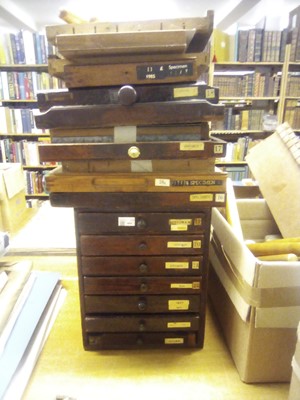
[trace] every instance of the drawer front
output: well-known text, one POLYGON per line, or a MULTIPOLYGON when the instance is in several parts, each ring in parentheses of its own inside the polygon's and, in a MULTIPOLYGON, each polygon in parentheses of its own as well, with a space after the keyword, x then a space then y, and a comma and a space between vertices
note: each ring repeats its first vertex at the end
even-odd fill
POLYGON ((196 331, 199 329, 199 321, 200 317, 196 315, 172 315, 168 316, 162 315, 153 316, 149 315, 142 315, 138 316, 100 316, 86 317, 84 320, 84 328, 87 333, 112 332, 153 332, 196 331))
POLYGON ((193 347, 197 346, 198 336, 195 332, 186 333, 182 332, 173 333, 163 332, 161 333, 114 333, 92 334, 88 334, 86 338, 87 342, 85 346, 87 350, 108 349, 140 348, 161 347, 174 348, 189 347, 193 347))
POLYGON ((93 296, 84 295, 83 298, 84 306, 86 314, 93 313, 99 313, 108 314, 113 313, 117 314, 124 313, 142 313, 151 314, 168 313, 168 314, 193 312, 191 313, 199 313, 200 307, 200 294, 196 295, 158 295, 140 296, 136 295, 128 296, 107 296, 91 295, 93 296))
POLYGON ((176 234, 189 233, 196 233, 203 232, 204 228, 206 225, 206 215, 202 213, 78 213, 78 230, 80 234, 100 234, 121 233, 138 234, 142 233, 153 234, 159 234, 172 233, 176 234))
POLYGON ((83 277, 83 290, 85 294, 90 295, 115 294, 119 295, 128 294, 178 294, 176 293, 185 294, 195 294, 201 292, 201 277, 121 277, 83 277))
POLYGON ((199 275, 202 273, 203 263, 203 256, 192 257, 186 256, 169 257, 165 256, 146 256, 142 257, 138 256, 100 256, 96 257, 84 256, 81 259, 81 274, 88 276, 127 276, 136 275, 140 276, 159 275, 199 275))
POLYGON ((92 235, 81 235, 79 241, 81 255, 89 256, 106 255, 158 255, 167 254, 183 255, 188 254, 193 255, 198 254, 202 254, 203 250, 203 235, 185 235, 181 237, 166 235, 161 236, 157 235, 148 236, 144 235, 129 235, 125 236, 117 235, 112 236, 92 235))

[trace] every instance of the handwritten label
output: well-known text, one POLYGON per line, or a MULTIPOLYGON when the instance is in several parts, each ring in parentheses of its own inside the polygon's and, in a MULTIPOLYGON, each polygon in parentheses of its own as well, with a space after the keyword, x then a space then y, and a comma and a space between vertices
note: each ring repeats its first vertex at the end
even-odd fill
POLYGON ((168 248, 192 248, 192 242, 175 242, 171 241, 173 242, 168 242, 167 245, 168 248))
POLYGON ((205 149, 205 145, 204 142, 181 142, 179 147, 180 149, 180 151, 202 151, 205 149))
POLYGON ((169 300, 168 303, 168 310, 188 310, 189 308, 190 301, 188 300, 169 300))
POLYGON ((135 217, 118 217, 118 226, 123 226, 123 227, 125 226, 130 227, 130 226, 134 227, 135 225, 135 217))
POLYGON ((167 344, 183 344, 184 342, 184 338, 165 338, 164 343, 167 344))
POLYGON ((186 87, 174 88, 173 91, 173 96, 174 98, 185 97, 197 97, 198 95, 198 87, 196 86, 192 87, 186 87))
POLYGON ((204 193, 202 194, 191 194, 190 197, 190 201, 193 202, 202 202, 213 201, 213 194, 209 193, 204 193))
POLYGON ((188 269, 189 267, 189 263, 187 262, 165 262, 165 269, 188 269))
POLYGON ((170 186, 170 179, 166 179, 159 178, 155 179, 155 186, 159 186, 168 187, 170 186))
POLYGON ((174 328, 190 328, 191 326, 191 322, 168 322, 167 324, 167 328, 171 329, 174 328))

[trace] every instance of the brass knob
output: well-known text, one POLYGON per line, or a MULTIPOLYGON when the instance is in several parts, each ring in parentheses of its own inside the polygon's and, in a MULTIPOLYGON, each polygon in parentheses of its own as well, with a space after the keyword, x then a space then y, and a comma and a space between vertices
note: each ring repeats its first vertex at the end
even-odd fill
POLYGON ((139 157, 140 155, 140 149, 136 146, 131 146, 128 150, 128 154, 130 158, 134 158, 134 159, 139 157))
POLYGON ((140 273, 146 273, 148 269, 148 265, 146 263, 142 263, 139 265, 139 269, 140 273))
POLYGON ((138 309, 141 311, 145 311, 147 307, 147 304, 145 299, 140 299, 138 302, 138 309))
POLYGON ((146 283, 142 283, 141 282, 140 287, 141 292, 146 292, 148 288, 146 283))
POLYGON ((140 250, 146 250, 147 248, 147 243, 143 242, 141 242, 138 247, 139 247, 140 250))
POLYGON ((141 218, 139 218, 137 222, 137 228, 140 229, 145 229, 147 227, 147 223, 146 220, 145 220, 141 218))

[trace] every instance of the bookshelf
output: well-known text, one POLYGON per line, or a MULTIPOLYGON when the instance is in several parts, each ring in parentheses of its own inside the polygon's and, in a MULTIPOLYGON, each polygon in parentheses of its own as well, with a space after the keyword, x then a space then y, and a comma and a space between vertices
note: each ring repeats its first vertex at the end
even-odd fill
POLYGON ((45 90, 63 88, 63 83, 58 79, 48 74, 47 57, 52 51, 46 40, 46 35, 35 32, 20 31, 13 33, 0 33, 0 154, 1 162, 17 162, 22 164, 24 173, 26 199, 47 199, 48 195, 44 191, 43 187, 44 175, 53 168, 54 164, 41 164, 39 160, 38 147, 41 143, 49 141, 51 136, 45 130, 37 129, 35 125, 34 116, 38 111, 37 100, 37 92, 45 90))

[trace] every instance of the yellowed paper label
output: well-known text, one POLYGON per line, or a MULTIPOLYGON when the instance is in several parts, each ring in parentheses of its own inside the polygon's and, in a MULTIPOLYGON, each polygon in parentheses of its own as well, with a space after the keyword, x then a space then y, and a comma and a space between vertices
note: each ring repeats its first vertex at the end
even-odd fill
POLYGON ((189 308, 190 301, 188 300, 169 300, 168 303, 168 309, 171 310, 188 310, 189 308))
POLYGON ((191 225, 192 223, 192 219, 170 219, 169 222, 170 225, 191 225))
POLYGON ((188 230, 188 226, 186 225, 171 225, 170 230, 173 231, 186 231, 188 230))
POLYGON ((205 146, 204 142, 192 142, 186 141, 188 142, 181 142, 179 147, 181 151, 203 151, 205 148, 205 146))
POLYGON ((215 198, 216 202, 225 202, 225 194, 221 194, 223 193, 219 194, 216 194, 215 198))
POLYGON ((202 219, 200 218, 195 218, 194 220, 194 224, 195 226, 199 226, 202 225, 202 219))
POLYGON ((167 324, 167 328, 171 328, 169 329, 176 328, 190 328, 191 326, 191 322, 168 322, 167 324))
POLYGON ((199 261, 192 261, 192 269, 199 269, 200 265, 199 261))
POLYGON ((189 267, 189 263, 187 262, 165 262, 165 269, 188 269, 189 267))
POLYGON ((201 248, 201 240, 194 240, 193 243, 193 248, 201 248))
POLYGON ((198 96, 198 87, 196 86, 194 87, 186 87, 174 88, 173 90, 173 94, 174 98, 183 97, 193 97, 198 96))
POLYGON ((170 186, 170 179, 166 179, 159 178, 155 179, 155 186, 159 186, 168 187, 170 186))
POLYGON ((168 242, 167 245, 168 248, 192 248, 192 242, 168 242))
POLYGON ((171 289, 192 289, 193 287, 193 283, 171 283, 170 286, 171 289))
POLYGON ((201 289, 200 288, 200 282, 193 282, 192 287, 192 289, 197 290, 201 289))
POLYGON ((214 154, 222 154, 223 152, 223 145, 221 144, 217 144, 219 145, 214 145, 214 154))
POLYGON ((190 196, 190 200, 191 202, 195 201, 196 202, 213 201, 213 194, 211 193, 203 193, 199 194, 191 194, 190 196))
POLYGON ((164 339, 165 344, 183 344, 184 342, 184 338, 165 338, 165 341, 164 339))
POLYGON ((207 90, 206 88, 205 95, 207 99, 214 98, 215 96, 215 90, 212 88, 208 89, 207 90))

